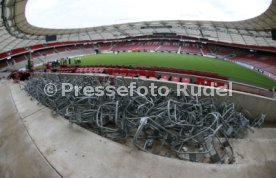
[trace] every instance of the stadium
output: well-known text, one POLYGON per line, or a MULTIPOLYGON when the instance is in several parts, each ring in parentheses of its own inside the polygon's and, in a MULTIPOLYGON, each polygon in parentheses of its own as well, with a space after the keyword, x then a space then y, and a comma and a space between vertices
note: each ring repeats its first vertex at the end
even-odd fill
MULTIPOLYGON (((0 177, 189 177, 276 177, 276 151, 276 0, 272 0, 266 11, 256 17, 238 21, 176 20, 161 19, 157 20, 149 16, 136 20, 123 20, 118 23, 108 22, 86 28, 67 28, 40 26, 31 24, 27 16, 29 0, 1 0, 0 59, 0 177), (221 96, 218 91, 231 93, 221 96), (187 92, 179 92, 180 87, 187 92), (207 96, 212 91, 217 94, 207 96), (201 95, 202 89, 205 93, 201 95)), ((157 9, 160 5, 154 4, 157 9)))

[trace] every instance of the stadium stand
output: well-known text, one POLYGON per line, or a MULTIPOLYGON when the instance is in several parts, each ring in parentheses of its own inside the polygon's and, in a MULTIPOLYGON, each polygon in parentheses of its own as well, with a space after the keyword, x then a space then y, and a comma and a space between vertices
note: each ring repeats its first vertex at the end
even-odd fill
POLYGON ((201 50, 199 44, 195 43, 184 43, 182 47, 181 45, 181 52, 184 53, 200 54, 201 54, 201 50))
MULTIPOLYGON (((195 43, 164 40, 160 41, 156 40, 152 41, 138 41, 134 39, 133 41, 123 42, 115 42, 102 44, 90 45, 80 45, 72 46, 56 47, 52 45, 50 49, 48 45, 46 49, 43 45, 28 48, 33 49, 37 49, 32 53, 32 57, 35 65, 74 56, 83 55, 95 54, 95 49, 98 49, 103 52, 126 51, 146 51, 169 52, 178 52, 192 54, 212 56, 218 58, 224 59, 240 64, 245 64, 258 71, 274 79, 276 74, 276 57, 275 53, 271 52, 252 52, 248 49, 238 48, 229 46, 210 44, 195 43)), ((12 58, 16 63, 21 62, 28 59, 29 51, 22 49, 17 49, 12 52, 14 56, 12 58), (19 54, 15 54, 15 52, 19 52, 19 54)), ((7 67, 7 63, 3 59, 0 66, 7 67)), ((20 66, 25 66, 23 65, 17 65, 20 66)))
POLYGON ((104 44, 99 44, 98 47, 100 51, 110 51, 112 48, 112 44, 110 43, 105 44, 103 43, 104 44))
POLYGON ((156 50, 159 51, 166 51, 173 52, 177 52, 181 49, 180 48, 179 42, 163 42, 163 43, 159 49, 156 50))
POLYGON ((7 0, 2 0, 2 10, 6 12, 16 12, 11 14, 3 13, 1 21, 4 26, 0 29, 3 39, 0 48, 0 62, 1 70, 14 69, 25 65, 15 65, 18 63, 24 63, 24 59, 28 59, 29 51, 33 52, 32 56, 35 64, 44 63, 72 56, 92 54, 97 50, 101 52, 124 51, 147 51, 170 52, 185 53, 201 55, 225 59, 242 65, 246 65, 270 77, 275 79, 275 59, 276 43, 271 37, 271 31, 276 28, 275 18, 273 13, 275 8, 275 1, 273 1, 268 10, 256 18, 243 21, 231 22, 187 21, 152 22, 117 25, 112 25, 107 28, 102 28, 101 31, 93 28, 68 30, 69 29, 43 29, 35 27, 28 23, 25 16, 25 9, 27 1, 7 0), (57 38, 57 41, 50 43, 45 42, 45 36, 54 34, 57 38), (159 28, 150 29, 151 26, 159 28), (258 51, 266 51, 268 53, 263 53, 258 51), (250 50, 259 52, 250 52, 250 50))
POLYGON ((266 71, 268 72, 276 75, 276 55, 274 54, 266 54, 250 53, 252 54, 239 55, 233 58, 231 58, 231 60, 236 62, 236 61, 248 64, 253 66, 264 71, 266 71))
POLYGON ((140 51, 156 51, 157 49, 161 47, 161 42, 159 41, 147 41, 141 46, 137 47, 137 50, 140 51))

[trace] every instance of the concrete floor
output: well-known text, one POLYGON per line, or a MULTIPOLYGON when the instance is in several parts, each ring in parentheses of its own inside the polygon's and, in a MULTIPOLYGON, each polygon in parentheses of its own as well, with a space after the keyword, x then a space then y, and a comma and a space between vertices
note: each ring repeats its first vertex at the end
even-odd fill
POLYGON ((22 120, 19 115, 15 105, 7 82, 0 81, 0 92, 1 96, 0 103, 0 177, 3 178, 36 177, 46 178, 51 177, 60 177, 58 174, 51 166, 37 148, 36 145, 30 136, 22 120))
POLYGON ((19 88, 18 84, 13 84, 7 81, 0 81, 0 93, 1 97, 0 104, 0 177, 51 177, 85 177, 89 178, 122 177, 131 178, 155 177, 159 178, 178 177, 185 177, 189 178, 198 177, 209 177, 216 178, 233 177, 263 178, 276 177, 276 129, 267 129, 256 130, 255 134, 250 134, 246 139, 232 140, 236 156, 237 162, 232 165, 220 165, 193 163, 154 155, 142 152, 136 149, 130 148, 106 139, 75 125, 71 125, 64 119, 60 117, 53 117, 49 109, 39 105, 35 101, 31 101, 29 97, 19 88))

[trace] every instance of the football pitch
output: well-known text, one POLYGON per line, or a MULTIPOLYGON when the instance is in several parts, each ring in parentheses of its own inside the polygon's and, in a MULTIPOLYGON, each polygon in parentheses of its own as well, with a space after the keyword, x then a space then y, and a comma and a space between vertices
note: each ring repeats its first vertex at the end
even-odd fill
POLYGON ((117 54, 103 54, 87 56, 81 57, 81 65, 97 65, 132 66, 159 67, 164 67, 189 70, 216 73, 228 77, 232 80, 267 88, 271 88, 276 85, 276 82, 269 78, 257 72, 233 63, 219 59, 214 59, 200 56, 190 55, 186 55, 163 53, 121 53, 117 54))

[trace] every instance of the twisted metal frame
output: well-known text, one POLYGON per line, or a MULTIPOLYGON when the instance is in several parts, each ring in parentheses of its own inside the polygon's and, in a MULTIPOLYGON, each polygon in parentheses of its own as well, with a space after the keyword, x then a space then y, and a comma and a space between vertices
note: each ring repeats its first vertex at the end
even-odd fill
MULTIPOLYGON (((139 95, 137 91, 134 91, 134 96, 119 96, 116 92, 115 96, 99 96, 87 97, 80 94, 79 98, 70 93, 65 96, 61 96, 61 83, 69 83, 79 86, 91 86, 95 87, 100 86, 106 87, 111 85, 117 87, 128 84, 125 80, 120 78, 89 76, 76 76, 40 75, 31 78, 25 85, 25 90, 34 98, 39 102, 53 110, 53 113, 63 116, 71 122, 92 130, 101 135, 117 141, 124 141, 131 139, 133 144, 141 150, 152 153, 196 162, 213 163, 232 163, 235 161, 233 149, 228 139, 244 137, 250 127, 261 127, 264 122, 265 117, 262 113, 260 118, 253 119, 248 117, 244 114, 237 112, 233 103, 229 104, 225 103, 220 104, 212 97, 182 96, 176 96, 176 91, 171 91, 167 97, 145 95, 139 95), (43 89, 49 83, 54 83, 57 87, 57 94, 52 97, 46 96, 43 89)), ((138 86, 142 86, 144 82, 138 79, 132 79, 136 81, 138 86)))

